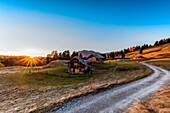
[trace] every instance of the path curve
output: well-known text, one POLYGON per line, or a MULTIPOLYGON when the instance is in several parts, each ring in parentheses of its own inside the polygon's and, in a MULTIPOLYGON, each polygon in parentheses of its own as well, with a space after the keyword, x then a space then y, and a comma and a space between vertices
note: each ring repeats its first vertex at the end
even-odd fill
POLYGON ((166 70, 149 64, 142 62, 140 62, 144 65, 145 65, 150 68, 153 69, 154 73, 144 78, 127 84, 121 85, 119 85, 115 87, 113 87, 103 92, 102 92, 95 94, 90 94, 86 96, 80 97, 71 101, 67 103, 59 109, 55 110, 56 108, 51 109, 49 112, 66 113, 119 113, 124 111, 131 105, 138 100, 146 99, 148 97, 166 84, 170 82, 170 72, 166 70))

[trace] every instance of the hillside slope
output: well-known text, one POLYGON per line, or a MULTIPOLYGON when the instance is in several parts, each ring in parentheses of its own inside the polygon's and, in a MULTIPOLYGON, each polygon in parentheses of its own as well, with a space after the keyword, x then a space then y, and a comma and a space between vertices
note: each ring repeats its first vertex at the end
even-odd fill
POLYGON ((139 54, 139 51, 137 51, 129 53, 126 54, 126 58, 130 58, 134 59, 140 57, 141 56, 145 58, 170 58, 170 43, 169 43, 167 44, 166 44, 150 48, 143 50, 143 53, 141 54, 139 54))

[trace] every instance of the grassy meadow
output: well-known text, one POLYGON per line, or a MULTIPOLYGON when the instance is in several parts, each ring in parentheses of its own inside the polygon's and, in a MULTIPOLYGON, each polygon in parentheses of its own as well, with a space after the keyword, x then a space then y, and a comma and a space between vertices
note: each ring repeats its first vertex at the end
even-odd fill
POLYGON ((101 64, 96 64, 92 65, 92 75, 84 74, 86 75, 71 75, 66 72, 67 70, 67 66, 59 66, 52 68, 41 69, 38 73, 36 70, 30 73, 29 70, 23 70, 20 72, 10 74, 2 79, 0 81, 4 81, 11 84, 11 85, 29 87, 39 87, 54 86, 58 87, 60 86, 73 85, 81 83, 85 83, 95 79, 97 78, 104 77, 104 76, 114 72, 116 68, 116 72, 119 72, 132 71, 132 72, 137 70, 144 69, 144 71, 146 67, 134 62, 120 62, 116 64, 112 62, 113 63, 107 63, 109 62, 101 64), (49 74, 45 73, 47 70, 49 74), (51 73, 55 73, 56 74, 51 74, 51 73))
MULTIPOLYGON (((84 74, 86 75, 69 75, 66 71, 68 66, 58 66, 51 68, 40 69, 39 72, 36 70, 30 73, 29 70, 22 70, 15 73, 7 74, 0 76, 0 102, 0 106, 2 110, 8 112, 12 111, 17 107, 16 112, 24 112, 28 108, 28 112, 32 111, 36 109, 40 109, 55 103, 61 102, 70 98, 97 91, 98 89, 102 89, 106 88, 111 85, 116 84, 120 84, 130 82, 144 77, 151 74, 153 71, 149 68, 139 63, 135 62, 128 62, 117 62, 116 64, 113 62, 109 62, 102 64, 96 64, 92 65, 92 75, 84 74), (48 71, 48 74, 45 72, 48 71), (61 75, 62 72, 62 77, 61 75)), ((3 71, 9 70, 8 68, 4 68, 3 71)))

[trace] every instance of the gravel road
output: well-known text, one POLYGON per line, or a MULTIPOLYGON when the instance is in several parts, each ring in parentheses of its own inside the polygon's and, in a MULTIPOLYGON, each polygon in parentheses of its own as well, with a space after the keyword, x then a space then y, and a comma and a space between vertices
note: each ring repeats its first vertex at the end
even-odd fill
POLYGON ((170 72, 164 69, 152 65, 146 64, 148 63, 140 62, 144 65, 145 65, 154 70, 154 73, 149 76, 139 80, 129 83, 112 87, 105 91, 98 93, 91 94, 74 99, 71 101, 67 103, 60 108, 54 108, 49 111, 49 112, 66 113, 120 113, 124 111, 131 105, 138 100, 146 99, 148 97, 166 84, 170 82, 170 72))

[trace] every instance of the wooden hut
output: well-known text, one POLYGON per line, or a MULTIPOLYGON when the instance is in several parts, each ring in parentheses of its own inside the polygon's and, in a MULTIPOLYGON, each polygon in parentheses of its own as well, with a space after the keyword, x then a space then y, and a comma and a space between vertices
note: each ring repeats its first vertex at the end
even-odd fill
POLYGON ((106 57, 101 56, 103 55, 96 54, 92 54, 88 57, 88 61, 91 62, 102 63, 105 58, 106 57))
POLYGON ((87 62, 81 58, 77 56, 74 56, 68 63, 68 72, 72 74, 83 74, 87 72, 88 68, 88 62, 87 62))

